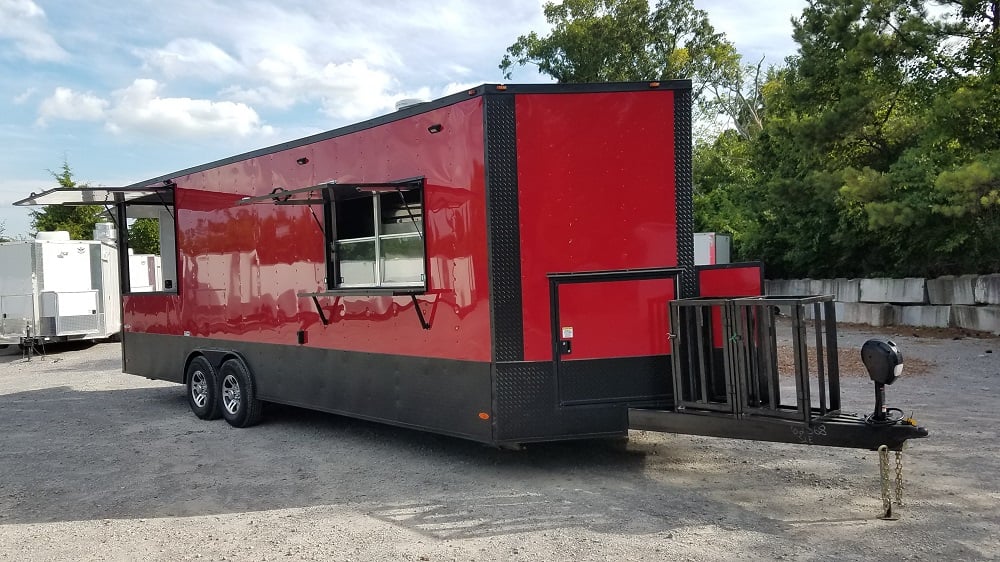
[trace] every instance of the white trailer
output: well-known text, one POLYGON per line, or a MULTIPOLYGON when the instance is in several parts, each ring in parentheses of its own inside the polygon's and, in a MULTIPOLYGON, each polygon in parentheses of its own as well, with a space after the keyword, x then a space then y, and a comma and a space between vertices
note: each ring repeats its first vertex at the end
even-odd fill
POLYGON ((120 293, 117 248, 104 241, 70 240, 67 232, 41 232, 34 240, 0 243, 0 345, 40 343, 74 340, 109 338, 118 335, 121 327, 120 293))

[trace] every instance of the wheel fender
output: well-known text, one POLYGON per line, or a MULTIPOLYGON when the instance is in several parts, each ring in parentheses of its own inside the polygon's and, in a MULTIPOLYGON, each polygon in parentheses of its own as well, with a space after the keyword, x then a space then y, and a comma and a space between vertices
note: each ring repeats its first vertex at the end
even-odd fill
POLYGON ((216 371, 220 370, 223 363, 230 359, 235 359, 241 362, 249 373, 253 373, 249 366, 250 365, 243 355, 238 352, 231 350, 215 348, 196 348, 189 353, 185 361, 184 370, 185 374, 183 383, 187 383, 187 371, 190 364, 193 359, 200 356, 208 360, 209 362, 216 371))

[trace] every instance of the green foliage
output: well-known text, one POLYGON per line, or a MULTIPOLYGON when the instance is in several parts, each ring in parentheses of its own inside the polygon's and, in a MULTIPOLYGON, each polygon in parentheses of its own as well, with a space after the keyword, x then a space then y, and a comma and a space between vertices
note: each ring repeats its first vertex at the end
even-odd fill
POLYGON ((708 121, 720 114, 733 121, 738 131, 745 136, 752 130, 759 129, 761 66, 744 67, 735 47, 713 28, 705 11, 696 8, 693 0, 659 0, 651 7, 647 0, 565 0, 560 3, 547 2, 542 10, 552 29, 548 35, 541 36, 535 32, 520 36, 507 50, 499 66, 509 80, 514 66, 535 65, 540 72, 562 83, 661 80, 688 78, 693 80, 695 98, 701 113, 708 121))
MULTIPOLYGON (((93 238, 94 225, 99 221, 99 216, 103 209, 99 206, 71 206, 49 205, 40 210, 31 211, 31 228, 36 232, 64 230, 69 232, 71 239, 88 240, 93 238)), ((60 188, 67 188, 86 187, 86 184, 77 184, 73 179, 72 171, 68 163, 64 161, 59 172, 49 170, 60 188)))
POLYGON ((539 71, 561 82, 601 82, 674 78, 699 75, 709 54, 723 38, 710 25, 704 12, 694 9, 692 0, 660 0, 652 11, 646 0, 567 0, 561 3, 547 2, 542 9, 547 21, 553 28, 550 35, 542 37, 533 32, 518 38, 501 61, 500 67, 509 78, 511 68, 515 65, 535 64, 539 71))
POLYGON ((712 144, 704 141, 696 143, 693 160, 695 227, 696 231, 725 233, 732 236, 737 254, 734 258, 739 259, 738 252, 753 235, 756 225, 754 214, 759 212, 757 190, 759 175, 752 165, 752 143, 733 130, 722 133, 712 144))
POLYGON ((754 167, 761 172, 761 211, 754 216, 757 226, 747 238, 742 253, 765 260, 773 274, 793 276, 858 275, 927 275, 997 271, 1000 266, 1000 214, 998 208, 1000 180, 1000 72, 996 69, 1000 46, 998 2, 943 1, 938 3, 954 9, 942 18, 931 18, 921 0, 814 0, 795 23, 794 36, 800 47, 797 55, 762 88, 767 115, 752 148, 754 167))
POLYGON ((129 247, 135 254, 160 254, 159 224, 158 220, 150 218, 137 218, 128 229, 128 239, 129 247))

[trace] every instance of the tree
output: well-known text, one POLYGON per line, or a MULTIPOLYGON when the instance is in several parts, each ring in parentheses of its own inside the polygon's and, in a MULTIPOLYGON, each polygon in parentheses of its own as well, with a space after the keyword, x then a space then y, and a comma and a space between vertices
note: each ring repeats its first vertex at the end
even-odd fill
POLYGON ((159 223, 156 219, 146 218, 137 218, 128 229, 128 238, 129 248, 138 254, 160 254, 159 228, 159 223))
POLYGON ((720 112, 735 123, 737 129, 745 137, 759 120, 759 91, 761 64, 745 69, 735 47, 713 28, 705 12, 695 8, 693 0, 658 0, 652 9, 647 0, 565 0, 560 3, 547 2, 543 7, 543 13, 552 30, 548 36, 540 36, 535 32, 520 36, 507 50, 499 66, 509 80, 513 66, 536 65, 540 72, 562 83, 661 80, 692 78, 695 99, 704 115, 713 117, 720 112))
POLYGON ((5 221, 0 221, 0 243, 4 242, 8 242, 12 240, 11 239, 5 236, 5 227, 6 229, 5 221))
POLYGON ((762 88, 767 114, 753 152, 756 168, 762 172, 762 212, 756 216, 759 226, 748 246, 774 270, 790 275, 928 275, 996 270, 1000 263, 995 251, 1000 239, 996 192, 1000 186, 1000 120, 995 109, 1000 102, 997 61, 1000 51, 997 2, 939 1, 953 10, 940 18, 930 17, 922 0, 813 0, 793 25, 799 53, 762 88))
POLYGON ((731 235, 733 239, 735 258, 741 258, 740 251, 745 247, 747 240, 752 238, 756 223, 754 216, 759 210, 756 204, 759 198, 757 194, 760 176, 752 165, 752 142, 743 136, 734 128, 719 135, 713 142, 700 141, 695 144, 693 161, 694 183, 693 197, 695 218, 695 230, 699 232, 719 232, 731 235))
MULTIPOLYGON (((100 215, 103 210, 101 206, 69 206, 52 205, 44 207, 41 211, 31 211, 31 226, 35 232, 63 230, 68 231, 72 239, 83 240, 92 239, 95 224, 100 220, 100 215)), ((64 161, 59 172, 48 170, 61 188, 68 188, 87 187, 87 184, 77 184, 73 178, 72 171, 68 163, 64 161)))

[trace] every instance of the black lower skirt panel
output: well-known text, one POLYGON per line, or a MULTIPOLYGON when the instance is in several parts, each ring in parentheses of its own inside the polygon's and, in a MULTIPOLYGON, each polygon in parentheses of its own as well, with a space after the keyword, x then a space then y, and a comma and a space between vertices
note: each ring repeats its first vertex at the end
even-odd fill
MULTIPOLYGON (((182 383, 186 359, 197 350, 231 351, 243 356, 257 383, 257 396, 262 400, 340 414, 462 437, 489 443, 493 442, 491 418, 483 419, 479 413, 491 413, 490 363, 343 351, 292 345, 256 343, 204 338, 138 333, 126 333, 123 339, 124 371, 131 374, 182 383)), ((213 359, 222 357, 222 353, 207 353, 213 359)))
POLYGON ((294 345, 245 342, 206 338, 126 332, 123 338, 124 372, 145 377, 183 383, 186 360, 200 350, 214 362, 221 361, 227 351, 243 356, 257 383, 259 399, 450 435, 492 444, 558 440, 598 436, 624 435, 628 429, 628 406, 655 406, 669 398, 670 381, 666 358, 650 361, 602 359, 589 366, 578 364, 586 378, 585 384, 575 382, 581 375, 564 378, 562 393, 558 387, 553 362, 492 363, 333 350, 294 345), (595 384, 595 377, 616 377, 637 376, 648 382, 627 390, 631 396, 624 400, 622 385, 595 384), (587 404, 567 403, 567 398, 590 398, 587 404), (612 394, 601 400, 604 387, 612 394))

